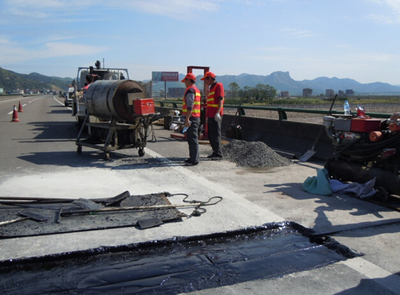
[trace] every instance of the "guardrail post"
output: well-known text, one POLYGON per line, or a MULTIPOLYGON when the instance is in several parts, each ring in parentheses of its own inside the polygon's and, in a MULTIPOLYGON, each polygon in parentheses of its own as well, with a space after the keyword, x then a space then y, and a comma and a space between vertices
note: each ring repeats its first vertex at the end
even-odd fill
POLYGON ((279 108, 277 110, 279 115, 279 119, 280 121, 285 120, 287 120, 287 116, 285 111, 279 108))

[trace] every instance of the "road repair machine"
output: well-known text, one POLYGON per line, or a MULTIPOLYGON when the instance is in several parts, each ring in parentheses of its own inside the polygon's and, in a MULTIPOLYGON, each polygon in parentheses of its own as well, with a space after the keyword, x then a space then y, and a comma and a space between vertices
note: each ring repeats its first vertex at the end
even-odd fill
POLYGON ((110 156, 109 152, 120 149, 133 148, 138 148, 139 157, 145 154, 144 150, 152 125, 155 115, 155 110, 153 98, 147 98, 146 92, 143 86, 137 82, 129 79, 128 73, 127 69, 101 68, 98 60, 95 68, 91 67, 78 69, 77 86, 83 88, 87 76, 91 77, 87 80, 96 80, 91 83, 85 92, 76 95, 74 103, 73 113, 77 118, 80 129, 76 142, 78 155, 82 153, 82 146, 99 149, 104 152, 104 159, 108 160, 110 156), (86 130, 89 136, 86 138, 82 138, 86 130))
POLYGON ((377 191, 376 197, 380 200, 387 201, 389 195, 400 195, 400 121, 395 114, 389 119, 378 119, 367 116, 362 108, 358 106, 357 114, 324 116, 324 124, 327 135, 331 138, 335 147, 333 157, 326 162, 325 167, 328 170, 330 177, 343 181, 348 181, 360 183, 365 183, 375 178, 375 188, 377 191))

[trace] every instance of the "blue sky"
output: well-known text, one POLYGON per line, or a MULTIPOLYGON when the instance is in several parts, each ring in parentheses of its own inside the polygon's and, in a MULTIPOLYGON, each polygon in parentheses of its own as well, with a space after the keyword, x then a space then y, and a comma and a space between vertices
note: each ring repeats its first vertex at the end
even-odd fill
POLYGON ((0 0, 0 67, 20 73, 37 72, 48 76, 74 77, 79 66, 93 65, 96 60, 105 61, 105 67, 124 67, 129 69, 131 79, 140 80, 151 79, 151 71, 177 71, 185 74, 187 65, 208 66, 217 75, 238 75, 244 73, 260 75, 268 75, 275 71, 288 71, 294 80, 312 79, 323 76, 328 77, 351 78, 363 83, 380 81, 396 85, 400 84, 400 0, 211 0, 119 0, 0 0))

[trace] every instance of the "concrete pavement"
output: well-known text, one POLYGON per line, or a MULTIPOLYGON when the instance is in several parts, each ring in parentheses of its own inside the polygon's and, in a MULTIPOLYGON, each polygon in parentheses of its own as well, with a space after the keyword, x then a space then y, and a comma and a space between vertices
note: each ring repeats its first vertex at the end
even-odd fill
MULTIPOLYGON (((27 173, 1 180, 0 187, 3 196, 25 196, 51 198, 104 198, 114 196, 126 190, 134 195, 160 192, 185 193, 192 199, 204 201, 213 196, 222 196, 224 201, 214 206, 207 207, 207 212, 200 217, 184 218, 182 222, 165 224, 161 226, 144 230, 128 228, 56 235, 14 239, 0 240, 0 261, 83 250, 106 246, 113 246, 165 239, 177 236, 190 236, 222 232, 279 221, 293 221, 318 232, 343 231, 333 236, 337 241, 357 251, 362 252, 364 256, 327 266, 277 278, 247 282, 235 285, 193 292, 197 294, 341 294, 400 294, 400 259, 397 254, 400 243, 400 225, 396 223, 384 226, 375 226, 383 221, 388 222, 400 218, 399 213, 380 206, 345 195, 320 196, 302 192, 301 185, 307 177, 316 175, 316 169, 321 168, 323 163, 304 163, 294 162, 292 166, 276 168, 242 168, 229 161, 210 161, 205 158, 210 152, 209 145, 201 145, 201 161, 198 166, 188 167, 182 165, 188 154, 187 144, 170 138, 170 132, 157 126, 155 132, 158 141, 148 143, 145 156, 140 158, 129 149, 112 154, 111 162, 103 162, 101 152, 84 148, 82 155, 72 155, 86 164, 81 167, 62 165, 43 164, 51 167, 51 171, 45 172, 42 165, 40 173, 27 173)), ((182 196, 175 196, 170 199, 172 204, 182 204, 182 196)), ((65 145, 66 150, 76 151, 76 145, 72 141, 65 145)))

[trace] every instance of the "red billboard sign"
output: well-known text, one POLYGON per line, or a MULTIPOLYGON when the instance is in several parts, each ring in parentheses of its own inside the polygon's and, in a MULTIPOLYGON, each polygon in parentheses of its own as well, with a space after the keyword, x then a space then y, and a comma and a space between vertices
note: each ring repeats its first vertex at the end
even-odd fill
POLYGON ((174 81, 179 81, 179 73, 177 72, 162 72, 161 75, 161 81, 167 81, 165 82, 174 81))

